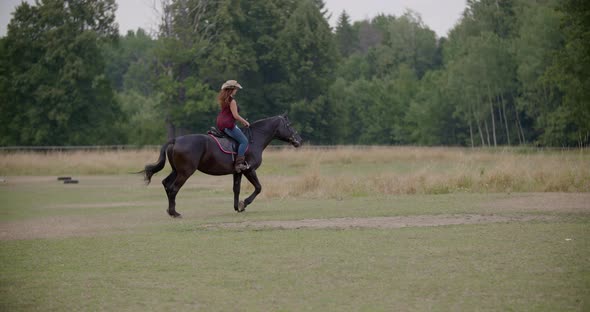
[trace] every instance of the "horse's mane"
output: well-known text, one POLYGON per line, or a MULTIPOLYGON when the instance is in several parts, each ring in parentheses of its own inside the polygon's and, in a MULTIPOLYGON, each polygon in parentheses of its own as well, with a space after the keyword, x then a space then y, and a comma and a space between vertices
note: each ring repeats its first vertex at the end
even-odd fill
POLYGON ((275 116, 269 117, 263 119, 257 120, 251 123, 251 127, 261 123, 264 123, 270 120, 272 120, 283 117, 283 115, 279 115, 275 116))

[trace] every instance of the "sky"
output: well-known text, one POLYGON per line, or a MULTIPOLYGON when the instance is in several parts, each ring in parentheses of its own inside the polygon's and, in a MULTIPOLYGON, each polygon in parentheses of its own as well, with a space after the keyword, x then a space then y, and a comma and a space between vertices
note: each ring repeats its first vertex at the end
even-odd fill
MULTIPOLYGON (((462 13, 466 6, 466 0, 324 0, 326 7, 331 14, 330 25, 335 26, 338 17, 344 9, 350 17, 352 22, 372 18, 381 13, 398 16, 402 15, 409 9, 419 14, 426 25, 437 33, 439 37, 446 36, 449 30, 453 28, 460 18, 462 13)), ((124 34, 129 30, 135 30, 140 27, 150 32, 155 30, 159 21, 157 12, 154 8, 154 3, 159 3, 159 0, 117 0, 118 8, 116 19, 119 25, 120 32, 124 34)), ((0 0, 0 36, 5 36, 12 12, 24 0, 0 0)), ((26 0, 33 4, 33 0, 26 0)))

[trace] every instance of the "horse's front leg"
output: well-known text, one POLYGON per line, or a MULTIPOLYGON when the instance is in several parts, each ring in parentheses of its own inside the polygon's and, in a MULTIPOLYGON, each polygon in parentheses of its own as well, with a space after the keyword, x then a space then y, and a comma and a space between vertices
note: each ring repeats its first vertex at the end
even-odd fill
POLYGON ((244 174, 248 180, 254 187, 254 191, 249 197, 245 199, 244 203, 243 211, 249 205, 253 202, 257 195, 261 193, 262 188, 257 176, 255 170, 251 170, 244 173, 244 174))
POLYGON ((239 197, 240 193, 240 190, 242 175, 241 173, 234 173, 233 176, 233 182, 234 202, 234 207, 235 211, 240 212, 244 211, 243 203, 241 206, 243 207, 240 207, 239 197))

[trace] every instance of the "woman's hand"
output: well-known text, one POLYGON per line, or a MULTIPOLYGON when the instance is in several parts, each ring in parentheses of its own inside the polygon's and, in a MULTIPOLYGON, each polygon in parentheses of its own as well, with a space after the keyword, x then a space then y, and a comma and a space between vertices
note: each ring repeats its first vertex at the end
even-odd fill
POLYGON ((250 124, 247 120, 243 119, 242 122, 244 126, 248 128, 249 126, 250 128, 250 124))

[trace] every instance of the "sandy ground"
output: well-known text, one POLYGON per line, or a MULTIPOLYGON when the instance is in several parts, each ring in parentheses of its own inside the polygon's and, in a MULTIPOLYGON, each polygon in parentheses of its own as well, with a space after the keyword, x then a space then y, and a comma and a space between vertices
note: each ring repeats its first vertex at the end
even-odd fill
POLYGON ((225 223, 206 225, 204 227, 231 228, 277 228, 288 229, 311 228, 319 229, 328 228, 338 229, 351 228, 390 228, 419 227, 474 224, 504 222, 522 222, 539 220, 543 221, 555 219, 555 217, 542 215, 536 216, 529 215, 521 216, 512 216, 508 217, 504 216, 467 214, 469 215, 431 215, 392 217, 354 218, 311 219, 284 221, 248 221, 237 223, 225 223))
POLYGON ((153 220, 162 219, 163 211, 159 210, 149 214, 142 214, 140 218, 136 215, 119 215, 115 217, 113 215, 88 217, 78 216, 49 217, 30 220, 0 223, 0 240, 44 239, 49 238, 84 237, 123 233, 136 231, 139 228, 156 224, 153 220))
MULTIPOLYGON (((198 226, 203 229, 244 228, 317 229, 328 228, 335 229, 358 228, 381 228, 386 229, 410 227, 446 226, 453 225, 510 222, 547 221, 558 219, 557 213, 590 213, 590 193, 528 193, 524 194, 513 194, 508 197, 481 203, 480 206, 485 213, 479 214, 452 214, 386 217, 311 219, 279 221, 248 221, 236 223, 223 223, 207 224, 198 226), (518 214, 510 214, 517 210, 518 214)), ((161 224, 167 224, 171 220, 162 217, 162 211, 159 209, 149 213, 143 213, 140 218, 135 214, 104 215, 51 217, 20 221, 0 222, 0 240, 38 239, 93 236, 132 232, 144 227, 161 224)), ((144 203, 105 203, 99 207, 135 206, 148 204, 144 203)), ((88 209, 97 205, 86 205, 88 209)))
POLYGON ((590 193, 526 193, 524 194, 515 194, 507 198, 499 199, 483 204, 484 207, 488 208, 492 211, 497 212, 512 211, 516 209, 520 211, 553 212, 567 213, 586 212, 590 212, 590 193))

